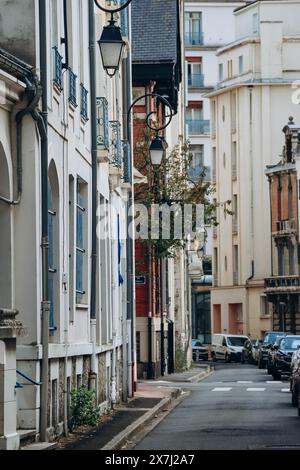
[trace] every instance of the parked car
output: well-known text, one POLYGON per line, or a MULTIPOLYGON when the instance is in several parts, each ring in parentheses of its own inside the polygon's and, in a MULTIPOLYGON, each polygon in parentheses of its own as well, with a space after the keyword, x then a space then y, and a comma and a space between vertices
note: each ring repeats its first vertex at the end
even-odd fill
POLYGON ((267 373, 271 375, 272 375, 274 366, 274 363, 275 353, 283 336, 277 336, 273 345, 272 344, 268 350, 267 370, 267 373))
POLYGON ((259 351, 260 345, 262 344, 262 340, 260 339, 256 339, 253 344, 252 351, 253 360, 254 364, 256 364, 258 363, 259 351))
POLYGON ((293 353, 291 363, 291 367, 292 371, 290 379, 290 388, 292 396, 292 404, 294 407, 298 407, 298 414, 300 418, 300 347, 298 347, 298 349, 293 353))
POLYGON ((259 369, 262 369, 266 367, 268 360, 268 352, 270 348, 274 343, 276 339, 277 336, 284 336, 287 334, 284 332, 267 331, 264 336, 262 343, 260 345, 258 352, 258 365, 259 369))
POLYGON ((246 362, 250 364, 256 364, 255 355, 255 350, 257 342, 257 340, 248 340, 244 342, 243 348, 241 354, 241 363, 245 363, 246 362))
POLYGON ((300 336, 291 335, 287 335, 281 339, 278 345, 274 346, 274 358, 273 362, 272 375, 275 380, 279 380, 282 375, 291 375, 291 365, 292 357, 293 353, 297 350, 300 345, 300 336))
POLYGON ((243 335, 227 334, 213 334, 212 339, 211 355, 214 362, 220 359, 226 360, 225 361, 230 363, 232 359, 238 362, 241 360, 241 355, 245 342, 250 340, 247 336, 243 335))
POLYGON ((200 359, 208 361, 208 349, 202 344, 200 340, 195 339, 193 340, 192 341, 192 351, 193 361, 194 361, 198 362, 200 359))

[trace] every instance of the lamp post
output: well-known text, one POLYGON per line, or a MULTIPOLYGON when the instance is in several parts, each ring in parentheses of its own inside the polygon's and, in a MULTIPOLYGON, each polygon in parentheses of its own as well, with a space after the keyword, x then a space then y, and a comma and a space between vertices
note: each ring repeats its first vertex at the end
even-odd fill
POLYGON ((109 76, 113 77, 119 69, 123 54, 126 43, 123 41, 121 31, 119 26, 116 26, 116 22, 114 18, 114 14, 121 11, 129 6, 132 0, 128 0, 122 5, 114 9, 109 9, 101 6, 98 0, 94 0, 97 7, 101 10, 112 15, 108 25, 104 27, 100 38, 98 41, 103 67, 109 76))
MULTIPOLYGON (((154 139, 152 139, 149 147, 149 151, 151 159, 151 163, 155 172, 155 176, 158 176, 158 169, 161 164, 164 152, 166 148, 166 143, 163 138, 159 133, 168 127, 171 122, 173 115, 171 106, 166 98, 156 93, 147 93, 135 99, 129 108, 127 114, 127 133, 128 139, 131 139, 130 124, 131 126, 131 113, 136 103, 142 99, 151 98, 155 98, 166 106, 170 111, 169 115, 165 116, 166 120, 165 124, 160 126, 154 127, 151 122, 151 117, 158 112, 156 111, 152 111, 147 114, 145 121, 148 128, 157 134, 154 139)), ((148 269, 149 273, 148 290, 149 295, 148 300, 149 307, 148 310, 148 351, 147 374, 148 379, 154 378, 152 358, 152 249, 151 242, 149 239, 148 258, 149 256, 148 269)), ((163 313, 161 310, 161 339, 164 335, 163 313)), ((164 360, 163 340, 161 340, 161 365, 164 360)), ((150 177, 149 180, 149 189, 151 189, 150 184, 150 177)))

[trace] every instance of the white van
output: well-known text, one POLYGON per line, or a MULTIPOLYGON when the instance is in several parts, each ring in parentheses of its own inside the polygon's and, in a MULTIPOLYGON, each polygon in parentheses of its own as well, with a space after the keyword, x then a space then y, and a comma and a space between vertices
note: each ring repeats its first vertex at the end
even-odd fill
POLYGON ((241 360, 241 354, 243 349, 244 343, 249 339, 246 335, 224 334, 213 334, 212 339, 211 356, 213 361, 218 361, 216 360, 222 359, 229 363, 232 359, 238 362, 241 360))

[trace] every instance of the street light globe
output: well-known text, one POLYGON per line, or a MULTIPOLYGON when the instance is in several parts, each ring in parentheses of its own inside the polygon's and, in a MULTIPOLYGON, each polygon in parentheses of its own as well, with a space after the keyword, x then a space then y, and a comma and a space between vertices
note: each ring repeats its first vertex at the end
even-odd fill
POLYGON ((152 165, 156 166, 160 165, 162 161, 163 155, 165 149, 163 144, 163 140, 159 137, 155 137, 152 141, 149 149, 151 158, 152 165))
POLYGON ((126 45, 122 38, 120 27, 115 25, 115 21, 111 19, 108 26, 104 27, 101 37, 98 42, 99 47, 102 60, 103 66, 109 76, 113 77, 119 68, 123 53, 125 45, 126 45))

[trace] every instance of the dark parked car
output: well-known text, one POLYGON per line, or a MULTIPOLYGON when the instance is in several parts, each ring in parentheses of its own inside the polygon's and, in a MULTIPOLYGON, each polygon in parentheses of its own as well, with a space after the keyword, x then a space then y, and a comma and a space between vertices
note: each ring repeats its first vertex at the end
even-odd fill
POLYGON ((274 364, 275 353, 283 336, 277 336, 273 345, 271 345, 268 351, 267 372, 268 372, 268 374, 272 375, 274 364))
POLYGON ((281 375, 290 375, 292 371, 291 368, 292 355, 297 350, 300 345, 300 336, 291 335, 287 335, 281 339, 278 345, 274 346, 275 349, 274 354, 272 373, 274 380, 279 380, 281 377, 281 375))
POLYGON ((193 361, 194 361, 198 362, 200 359, 208 361, 208 349, 199 341, 201 340, 192 340, 192 351, 193 361))
POLYGON ((292 396, 292 404, 293 406, 298 408, 298 415, 300 418, 300 348, 299 348, 294 352, 292 356, 291 366, 292 370, 290 381, 290 388, 292 396))
POLYGON ((270 348, 274 343, 278 335, 279 336, 284 336, 287 334, 283 332, 281 332, 269 331, 265 333, 263 340, 259 347, 258 354, 258 365, 259 369, 262 369, 266 367, 268 360, 268 353, 270 348))
POLYGON ((257 345, 257 340, 252 340, 254 341, 248 340, 244 342, 243 349, 241 353, 241 363, 245 363, 246 362, 250 364, 256 364, 255 357, 255 351, 254 351, 257 345))

